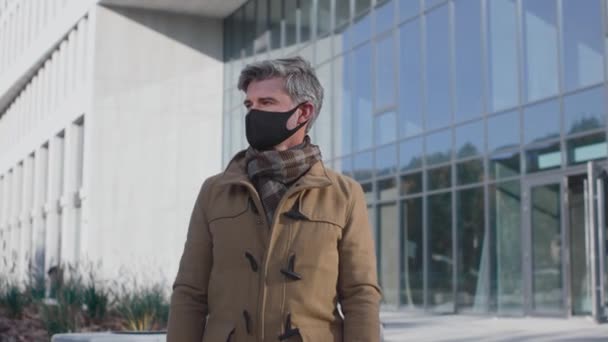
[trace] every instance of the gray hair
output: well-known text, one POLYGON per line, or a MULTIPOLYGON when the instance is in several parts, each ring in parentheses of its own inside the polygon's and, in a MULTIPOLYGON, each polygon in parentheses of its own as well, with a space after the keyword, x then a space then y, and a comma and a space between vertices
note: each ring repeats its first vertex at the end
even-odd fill
POLYGON ((294 103, 311 102, 314 107, 314 111, 313 116, 306 128, 308 132, 319 115, 323 101, 323 88, 318 79, 314 70, 309 62, 298 56, 299 57, 290 58, 267 60, 256 62, 247 65, 241 72, 238 82, 238 89, 246 92, 249 85, 252 81, 259 81, 277 77, 284 78, 284 88, 294 103))

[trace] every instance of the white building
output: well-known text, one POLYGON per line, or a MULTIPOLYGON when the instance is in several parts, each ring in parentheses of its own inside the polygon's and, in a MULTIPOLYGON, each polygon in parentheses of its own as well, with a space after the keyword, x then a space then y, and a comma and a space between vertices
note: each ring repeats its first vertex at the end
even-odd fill
POLYGON ((241 5, 243 0, 107 0, 0 0, 0 278, 11 275, 25 276, 29 266, 46 271, 59 264, 99 263, 98 273, 109 278, 122 271, 169 281, 175 275, 195 197, 203 180, 221 169, 223 69, 222 19, 241 5))

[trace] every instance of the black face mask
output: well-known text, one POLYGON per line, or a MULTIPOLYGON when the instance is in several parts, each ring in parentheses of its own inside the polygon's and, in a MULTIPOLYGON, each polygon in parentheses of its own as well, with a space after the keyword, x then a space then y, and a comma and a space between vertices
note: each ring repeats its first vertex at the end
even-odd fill
POLYGON ((259 150, 268 150, 279 144, 293 135, 297 131, 308 122, 304 122, 291 130, 287 129, 286 125, 288 120, 293 114, 303 103, 300 103, 294 108, 286 112, 274 112, 251 109, 246 116, 246 137, 252 148, 259 150))

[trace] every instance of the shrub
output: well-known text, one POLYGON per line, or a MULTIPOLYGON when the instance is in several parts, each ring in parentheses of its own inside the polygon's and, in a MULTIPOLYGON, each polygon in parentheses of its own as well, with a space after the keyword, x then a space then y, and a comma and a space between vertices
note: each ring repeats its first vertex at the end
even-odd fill
POLYGON ((168 320, 169 304, 160 285, 144 287, 134 286, 132 290, 128 290, 124 285, 122 293, 117 298, 116 310, 119 315, 125 322, 125 327, 130 330, 137 331, 158 330, 166 326, 168 320))
POLYGON ((7 314, 9 318, 16 319, 20 319, 23 315, 24 310, 31 302, 30 298, 24 293, 21 290, 17 284, 13 282, 5 281, 0 290, 0 305, 6 309, 7 314))

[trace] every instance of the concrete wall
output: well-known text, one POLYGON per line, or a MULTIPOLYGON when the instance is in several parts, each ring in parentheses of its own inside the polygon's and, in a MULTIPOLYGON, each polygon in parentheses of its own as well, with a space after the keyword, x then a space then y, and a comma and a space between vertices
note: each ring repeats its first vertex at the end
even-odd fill
POLYGON ((88 227, 84 242, 88 260, 101 260, 103 275, 112 276, 118 273, 137 274, 144 279, 163 279, 171 283, 176 273, 194 201, 203 179, 221 171, 221 124, 223 77, 221 20, 137 9, 114 8, 99 6, 95 13, 96 31, 94 55, 93 100, 89 122, 91 133, 90 159, 87 163, 88 227))

